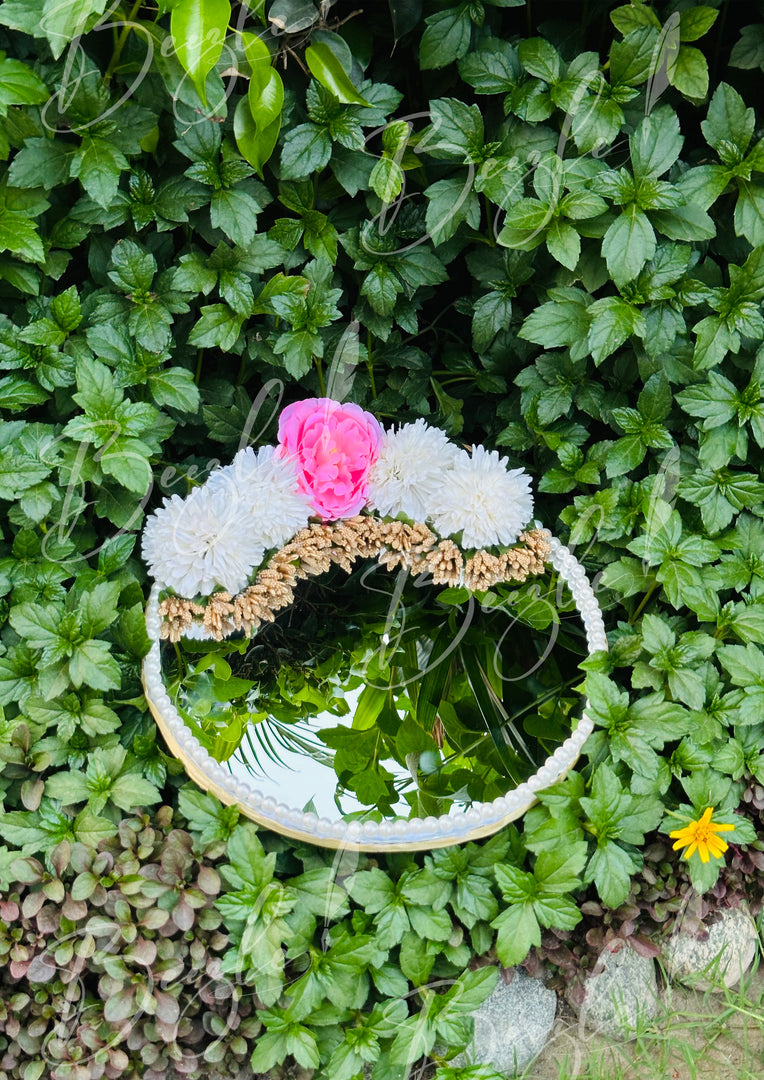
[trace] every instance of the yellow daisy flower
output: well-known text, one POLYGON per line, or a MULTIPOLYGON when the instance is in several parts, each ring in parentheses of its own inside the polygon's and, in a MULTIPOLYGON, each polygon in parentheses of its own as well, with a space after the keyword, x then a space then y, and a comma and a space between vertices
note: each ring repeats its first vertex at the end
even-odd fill
POLYGON ((689 859, 697 849, 702 862, 707 863, 710 855, 720 858, 728 848, 728 844, 715 834, 718 832, 734 830, 734 824, 712 823, 713 807, 708 807, 699 820, 692 821, 683 828, 670 832, 669 836, 676 839, 673 849, 687 848, 681 857, 689 859))

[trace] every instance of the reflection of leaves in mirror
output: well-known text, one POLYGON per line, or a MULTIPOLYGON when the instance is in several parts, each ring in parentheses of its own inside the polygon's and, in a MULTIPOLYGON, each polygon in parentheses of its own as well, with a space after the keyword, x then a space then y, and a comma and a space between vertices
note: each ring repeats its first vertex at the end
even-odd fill
POLYGON ((186 643, 176 651, 175 701, 199 740, 219 760, 225 760, 245 741, 253 768, 267 773, 269 763, 279 763, 287 749, 333 764, 338 780, 336 803, 345 791, 375 816, 405 813, 418 816, 446 814, 451 805, 493 800, 530 776, 570 733, 577 704, 578 662, 586 653, 582 630, 548 579, 473 596, 465 589, 436 589, 429 579, 367 565, 348 575, 339 569, 301 584, 298 601, 249 640, 186 643), (327 715, 342 718, 334 727, 326 726, 327 715))

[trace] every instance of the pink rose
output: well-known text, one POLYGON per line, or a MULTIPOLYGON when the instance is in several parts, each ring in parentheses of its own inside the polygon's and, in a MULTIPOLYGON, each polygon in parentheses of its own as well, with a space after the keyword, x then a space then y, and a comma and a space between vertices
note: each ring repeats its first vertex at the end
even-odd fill
POLYGON ((279 420, 279 441, 282 455, 293 458, 296 466, 299 490, 310 497, 314 511, 325 521, 351 516, 359 512, 367 501, 369 471, 379 452, 382 430, 376 418, 355 404, 342 404, 329 398, 313 398, 297 402, 284 409, 279 420))

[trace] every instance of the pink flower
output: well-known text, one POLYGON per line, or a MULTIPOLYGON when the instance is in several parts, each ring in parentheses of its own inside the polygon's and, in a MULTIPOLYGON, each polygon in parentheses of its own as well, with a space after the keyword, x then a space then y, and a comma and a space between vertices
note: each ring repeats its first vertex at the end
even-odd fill
POLYGON ((310 496, 314 512, 326 521, 357 514, 367 502, 369 472, 379 452, 383 432, 376 418, 355 404, 343 404, 328 398, 313 398, 297 402, 284 409, 279 420, 279 440, 282 456, 293 457, 296 467, 299 490, 310 496))

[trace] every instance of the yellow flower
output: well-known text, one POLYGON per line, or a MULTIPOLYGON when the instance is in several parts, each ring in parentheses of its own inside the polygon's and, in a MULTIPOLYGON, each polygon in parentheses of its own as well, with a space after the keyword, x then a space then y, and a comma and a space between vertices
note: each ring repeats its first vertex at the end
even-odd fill
POLYGON ((703 863, 709 862, 709 854, 717 858, 721 857, 728 848, 728 844, 714 833, 734 830, 734 824, 711 823, 713 808, 708 806, 699 820, 692 821, 684 828, 670 832, 670 837, 676 839, 673 849, 687 848, 682 857, 689 859, 697 849, 703 863))

